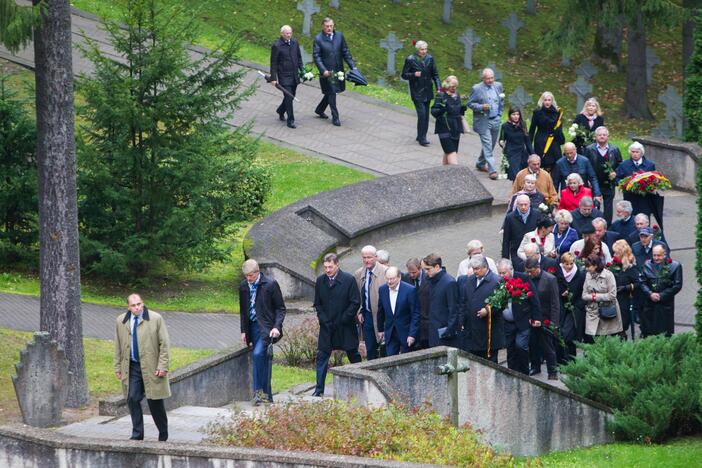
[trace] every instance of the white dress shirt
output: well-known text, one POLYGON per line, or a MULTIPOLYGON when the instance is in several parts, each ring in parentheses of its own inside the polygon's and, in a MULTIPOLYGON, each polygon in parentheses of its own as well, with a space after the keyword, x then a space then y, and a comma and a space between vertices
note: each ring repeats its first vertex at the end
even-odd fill
POLYGON ((391 310, 394 316, 395 312, 396 304, 400 286, 399 283, 398 284, 394 289, 389 287, 389 296, 391 308, 391 310))

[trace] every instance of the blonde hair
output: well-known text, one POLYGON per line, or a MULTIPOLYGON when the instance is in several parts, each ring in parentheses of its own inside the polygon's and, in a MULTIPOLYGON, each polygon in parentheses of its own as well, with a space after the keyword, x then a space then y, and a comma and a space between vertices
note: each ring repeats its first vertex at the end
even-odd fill
POLYGON ((452 86, 458 86, 458 80, 456 76, 452 75, 450 75, 445 78, 442 83, 442 87, 447 88, 451 87, 452 86))
POLYGON ((566 252, 561 255, 560 260, 561 263, 569 262, 570 263, 574 263, 576 259, 575 255, 570 252, 566 252))
POLYGON ((547 91, 546 91, 541 94, 541 95, 537 103, 537 108, 542 108, 543 106, 543 102, 545 98, 549 97, 551 98, 553 103, 553 107, 558 110, 558 106, 556 100, 554 96, 551 92, 547 91))
POLYGON ((622 269, 627 270, 632 267, 636 265, 636 259, 633 253, 631 248, 626 240, 621 239, 616 241, 613 245, 613 252, 619 259, 622 263, 622 269))
POLYGON ((598 101, 595 97, 591 97, 585 101, 582 109, 581 112, 583 115, 586 111, 586 109, 589 104, 594 104, 596 108, 596 114, 597 116, 601 116, 603 112, 602 111, 601 107, 598 101))

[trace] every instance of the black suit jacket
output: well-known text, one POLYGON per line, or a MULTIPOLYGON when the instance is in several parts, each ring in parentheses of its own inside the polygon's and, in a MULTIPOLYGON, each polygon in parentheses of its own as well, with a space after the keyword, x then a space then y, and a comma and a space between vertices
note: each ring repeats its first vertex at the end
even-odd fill
POLYGON ((669 249, 666 243, 654 239, 651 243, 651 247, 647 253, 640 241, 637 242, 632 245, 632 252, 636 259, 637 265, 641 270, 647 261, 652 261, 652 250, 656 245, 660 245, 664 246, 667 253, 669 253, 669 249))
MULTIPOLYGON (((279 340, 283 335, 283 323, 286 312, 286 308, 279 285, 275 279, 266 277, 263 273, 260 273, 260 279, 257 288, 255 301, 256 319, 260 329, 261 335, 267 338, 272 328, 277 328, 281 333, 279 340)), ((239 289, 240 315, 240 322, 241 332, 246 334, 247 344, 253 344, 251 337, 249 314, 249 303, 250 299, 248 282, 245 280, 240 283, 239 289)))
POLYGON ((578 235, 582 237, 581 232, 583 228, 587 225, 591 225, 592 221, 596 218, 600 217, 604 217, 604 215, 599 209, 593 208, 590 216, 586 218, 580 213, 579 209, 572 210, 571 213, 573 220, 571 226, 577 231, 578 235))
POLYGON ((534 292, 532 297, 521 303, 513 303, 512 310, 515 324, 517 329, 521 331, 531 328, 530 320, 542 321, 542 317, 541 306, 536 285, 527 274, 515 271, 513 277, 522 279, 524 281, 528 282, 530 290, 534 292))
POLYGON ((437 93, 440 87, 439 74, 434 60, 432 56, 428 54, 423 59, 416 55, 412 54, 406 58, 401 75, 403 79, 409 82, 410 93, 413 101, 424 102, 431 101, 436 90, 437 93), (415 74, 416 71, 421 71, 421 76, 416 78, 415 74))
POLYGON ((634 216, 630 216, 628 220, 625 221, 621 219, 614 221, 610 229, 614 232, 618 233, 621 239, 625 239, 629 243, 629 236, 634 233, 636 233, 637 239, 638 242, 638 232, 636 228, 634 220, 634 216))
POLYGON ((343 92, 345 89, 345 84, 346 80, 341 81, 323 77, 323 73, 328 70, 332 74, 340 71, 344 72, 344 60, 351 69, 356 68, 351 54, 346 43, 344 36, 341 32, 334 31, 333 38, 330 40, 326 34, 320 33, 315 37, 313 45, 313 60, 319 71, 320 75, 320 86, 323 94, 331 94, 343 92))
POLYGON ((621 153, 617 146, 610 144, 608 146, 607 160, 600 154, 597 148, 597 143, 589 144, 585 149, 585 155, 589 160, 596 174, 600 189, 603 195, 613 195, 615 191, 615 181, 609 179, 608 173, 606 173, 604 166, 608 160, 615 172, 622 161, 621 153))
POLYGON ((303 69, 303 65, 299 43, 293 39, 290 40, 290 44, 288 46, 283 39, 279 38, 271 47, 270 62, 270 70, 271 80, 276 81, 283 86, 299 84, 300 80, 300 73, 303 69))
POLYGON ((330 352, 334 349, 350 350, 358 347, 359 341, 356 323, 356 316, 360 306, 360 293, 354 276, 339 269, 331 287, 328 278, 324 273, 316 279, 314 305, 320 325, 318 348, 323 351, 330 352))
POLYGON ((418 339, 422 341, 428 341, 429 333, 429 285, 428 278, 425 272, 421 271, 418 285, 417 282, 410 279, 408 273, 402 273, 401 280, 415 287, 415 292, 420 313, 420 329, 418 339))
POLYGON ((536 210, 531 209, 527 219, 526 224, 522 222, 519 210, 516 209, 506 215, 503 225, 503 237, 501 255, 504 258, 512 258, 513 261, 518 258, 516 253, 521 242, 525 234, 536 229, 536 225, 539 215, 536 210))
MULTIPOLYGON (((459 277, 457 284, 458 292, 458 301, 462 317, 464 329, 468 331, 468 349, 476 351, 487 351, 488 317, 477 317, 477 312, 485 306, 485 301, 499 285, 501 278, 489 270, 477 288, 477 279, 475 275, 459 277)), ((503 315, 501 310, 493 310, 491 317, 490 350, 496 350, 506 347, 503 315)))
POLYGON ((540 303, 543 320, 550 320, 554 326, 559 326, 560 314, 560 302, 558 282, 555 276, 549 272, 542 271, 540 277, 536 279, 532 279, 536 284, 540 303))

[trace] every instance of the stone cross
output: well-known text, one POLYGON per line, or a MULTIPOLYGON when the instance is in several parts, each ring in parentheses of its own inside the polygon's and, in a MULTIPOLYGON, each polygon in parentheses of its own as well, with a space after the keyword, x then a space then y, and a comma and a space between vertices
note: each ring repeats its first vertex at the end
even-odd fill
POLYGON ((670 130, 674 130, 673 135, 682 138, 683 132, 683 106, 682 97, 680 96, 672 85, 668 85, 665 91, 658 97, 658 101, 662 103, 665 107, 666 112, 665 121, 670 130))
POLYGON ((303 21, 303 35, 310 36, 311 19, 312 15, 320 12, 320 7, 316 4, 314 0, 303 0, 302 2, 298 3, 297 8, 298 11, 302 12, 304 16, 303 21))
POLYGON ((497 81, 502 81, 503 76, 503 72, 502 71, 497 69, 495 62, 492 62, 488 63, 487 68, 489 68, 493 70, 495 79, 497 81))
POLYGON ((508 100, 510 104, 515 106, 521 109, 523 114, 525 107, 533 101, 531 96, 527 94, 522 86, 518 86, 515 90, 514 93, 508 96, 508 100))
POLYGON ((649 86, 653 81, 653 67, 657 65, 661 64, 661 61, 652 47, 646 47, 646 82, 649 86))
POLYGON ((339 9, 340 5, 340 0, 330 0, 330 7, 332 8, 339 9))
POLYGON ((480 37, 476 36, 472 28, 467 28, 462 36, 459 37, 458 41, 464 45, 464 68, 472 71, 472 59, 473 47, 480 42, 480 37))
POLYGON ((525 25, 517 16, 513 11, 507 19, 503 20, 502 25, 509 31, 508 48, 511 51, 515 51, 517 47, 517 31, 525 25))
POLYGON ((579 75, 574 83, 570 84, 568 89, 572 94, 576 95, 577 99, 576 109, 580 109, 583 107, 585 99, 592 91, 592 85, 585 80, 583 76, 579 75))
POLYGON ((302 45, 298 46, 300 47, 301 56, 303 64, 307 64, 312 62, 313 58, 311 54, 307 53, 302 45))
POLYGON ((536 11, 536 0, 528 0, 527 2, 526 13, 529 15, 534 15, 536 11))
POLYGON ((67 394, 69 377, 68 364, 64 351, 59 347, 56 341, 52 341, 48 332, 36 332, 34 336, 34 341, 28 344, 26 348, 20 352, 20 361, 15 367, 17 375, 12 377, 14 387, 24 422, 29 425, 37 427, 48 427, 58 425, 61 421, 62 413, 67 394))
POLYGON ((591 79, 598 73, 597 69, 592 63, 589 59, 585 59, 575 70, 577 76, 581 76, 587 81, 591 79))
POLYGON ((450 23, 450 19, 452 6, 452 0, 444 0, 443 7, 443 12, 442 19, 443 23, 447 24, 450 23))
POLYGON ((389 75, 395 75, 396 71, 395 64, 396 60, 395 59, 396 51, 402 48, 402 43, 398 41, 394 32, 389 32, 388 36, 380 41, 380 47, 387 51, 387 56, 386 73, 389 75))
POLYGON ((567 67, 569 67, 571 64, 571 60, 570 58, 564 50, 562 53, 561 65, 567 67))

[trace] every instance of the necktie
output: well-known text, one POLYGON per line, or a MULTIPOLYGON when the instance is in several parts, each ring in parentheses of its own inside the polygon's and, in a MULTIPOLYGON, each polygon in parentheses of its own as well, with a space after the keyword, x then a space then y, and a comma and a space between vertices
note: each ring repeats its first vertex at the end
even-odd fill
POLYGON ((371 274, 372 276, 372 272, 369 268, 366 273, 365 295, 365 307, 367 311, 371 311, 370 302, 370 287, 372 279, 371 274))
POLYGON ((334 281, 333 277, 328 277, 329 286, 331 289, 332 285, 333 287, 334 281))
POLYGON ((134 315, 134 320, 132 332, 132 360, 139 363, 139 355, 137 335, 138 321, 139 317, 134 315))
POLYGON ((258 284, 254 283, 250 285, 250 297, 249 314, 249 318, 252 322, 256 320, 255 302, 257 289, 257 285, 258 284))

